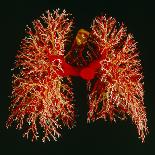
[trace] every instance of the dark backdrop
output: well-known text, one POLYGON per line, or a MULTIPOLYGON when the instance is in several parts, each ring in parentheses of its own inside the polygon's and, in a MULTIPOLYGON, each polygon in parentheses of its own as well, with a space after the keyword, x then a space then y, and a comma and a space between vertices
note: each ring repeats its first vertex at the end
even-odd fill
POLYGON ((154 73, 155 71, 154 67, 155 37, 155 19, 154 4, 150 0, 145 1, 141 0, 137 1, 127 0, 121 1, 117 0, 112 1, 106 0, 42 0, 21 0, 5 1, 1 0, 0 5, 0 59, 1 57, 0 66, 0 154, 41 154, 45 155, 56 154, 117 154, 131 154, 136 155, 151 154, 155 154, 155 103, 154 99, 155 85, 154 79, 155 79, 154 73), (11 91, 11 69, 13 66, 14 58, 19 47, 21 39, 23 38, 25 34, 24 30, 26 25, 30 25, 33 20, 37 18, 48 9, 51 11, 56 8, 65 9, 69 12, 72 13, 76 21, 75 29, 81 28, 89 28, 94 17, 101 14, 106 14, 115 17, 118 21, 123 22, 127 25, 128 31, 133 33, 135 38, 138 43, 138 47, 140 51, 140 56, 144 70, 145 94, 145 104, 148 116, 148 123, 150 134, 146 137, 146 141, 143 145, 138 138, 136 127, 132 123, 130 119, 125 121, 117 121, 117 123, 110 123, 110 121, 105 122, 104 120, 97 121, 93 124, 87 124, 86 121, 87 97, 87 93, 84 81, 79 78, 74 78, 74 90, 76 94, 75 98, 81 111, 79 115, 77 127, 71 130, 65 130, 62 132, 63 136, 58 142, 48 142, 44 144, 40 142, 31 143, 31 141, 22 138, 22 131, 17 131, 15 128, 5 129, 5 123, 8 116, 8 109, 10 102, 8 97, 11 91))

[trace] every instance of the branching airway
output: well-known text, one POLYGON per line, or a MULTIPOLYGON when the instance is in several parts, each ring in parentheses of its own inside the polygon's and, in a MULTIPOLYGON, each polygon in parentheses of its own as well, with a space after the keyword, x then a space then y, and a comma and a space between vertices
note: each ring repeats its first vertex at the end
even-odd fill
POLYGON ((86 80, 90 80, 94 78, 95 77, 95 73, 98 68, 100 67, 99 60, 97 62, 97 60, 92 62, 89 66, 84 67, 80 68, 82 67, 74 67, 69 64, 65 62, 64 58, 60 56, 57 56, 53 55, 55 56, 50 55, 49 58, 49 59, 51 62, 57 59, 58 60, 62 63, 62 67, 63 71, 57 71, 58 74, 62 76, 70 76, 68 75, 75 76, 79 76, 84 79, 86 80))

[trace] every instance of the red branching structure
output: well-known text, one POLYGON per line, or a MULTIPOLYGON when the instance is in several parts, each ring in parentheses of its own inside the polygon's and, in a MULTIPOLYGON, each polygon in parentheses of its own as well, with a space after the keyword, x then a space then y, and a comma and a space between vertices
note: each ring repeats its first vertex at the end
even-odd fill
POLYGON ((88 113, 88 123, 90 120, 94 121, 97 119, 104 118, 105 120, 108 116, 113 121, 118 116, 123 119, 126 118, 126 115, 130 116, 137 127, 139 135, 143 143, 146 134, 148 134, 146 113, 144 105, 144 101, 143 96, 144 96, 143 85, 143 76, 141 73, 141 64, 139 59, 135 40, 131 34, 127 34, 126 29, 123 24, 117 30, 116 24, 116 20, 111 17, 107 19, 105 16, 95 18, 93 22, 92 27, 92 32, 91 34, 94 41, 99 50, 100 57, 98 61, 100 63, 100 67, 96 75, 95 83, 89 82, 88 87, 90 90, 89 98, 90 100, 90 109, 88 113))
POLYGON ((28 130, 23 134, 28 138, 30 131, 32 134, 32 141, 38 138, 39 134, 37 128, 37 124, 40 124, 44 133, 42 140, 44 143, 46 139, 50 140, 50 135, 55 141, 60 135, 59 130, 64 125, 70 128, 75 125, 75 115, 73 103, 73 95, 71 87, 71 80, 70 76, 79 76, 87 81, 89 93, 89 101, 88 122, 102 118, 107 119, 108 116, 112 122, 117 117, 124 119, 129 115, 137 127, 139 135, 143 142, 148 131, 146 113, 144 105, 143 76, 141 72, 142 67, 139 59, 135 40, 131 34, 127 34, 126 27, 122 24, 118 29, 116 20, 111 17, 107 18, 104 16, 96 17, 93 22, 90 33, 83 29, 79 30, 73 43, 70 50, 66 52, 65 47, 66 43, 69 39, 69 35, 73 22, 72 20, 69 20, 69 15, 64 11, 60 14, 58 9, 52 15, 48 10, 47 16, 43 15, 41 18, 42 22, 38 20, 33 21, 34 31, 28 27, 27 32, 29 36, 23 39, 21 49, 17 54, 16 68, 20 69, 19 73, 13 75, 13 80, 12 103, 10 108, 11 114, 7 122, 7 127, 11 125, 14 121, 17 122, 17 128, 22 130, 23 124, 27 124, 28 130))
POLYGON ((21 44, 21 48, 17 55, 16 68, 20 69, 20 73, 13 75, 13 83, 12 100, 12 104, 10 108, 11 114, 7 122, 7 127, 9 127, 14 121, 17 122, 17 128, 22 129, 24 123, 27 124, 28 128, 23 135, 23 136, 28 138, 28 134, 32 134, 32 141, 37 140, 39 136, 37 128, 37 121, 43 129, 44 134, 42 139, 43 143, 46 139, 50 141, 50 135, 55 141, 60 135, 59 130, 63 124, 70 128, 74 126, 75 115, 74 110, 73 103, 73 94, 70 85, 71 85, 71 81, 69 77, 66 77, 65 83, 61 74, 63 74, 63 71, 61 58, 64 54, 64 46, 68 38, 68 34, 70 33, 73 22, 67 18, 70 16, 64 11, 60 14, 58 9, 52 15, 48 10, 47 16, 43 15, 41 18, 42 24, 40 20, 36 20, 33 22, 34 30, 27 28, 27 33, 29 36, 23 39, 21 44))

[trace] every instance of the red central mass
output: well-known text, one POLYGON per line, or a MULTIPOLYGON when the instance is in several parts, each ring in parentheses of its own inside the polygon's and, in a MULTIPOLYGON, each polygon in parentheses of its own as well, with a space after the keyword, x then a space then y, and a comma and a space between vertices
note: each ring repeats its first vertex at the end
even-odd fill
POLYGON ((57 73, 58 74, 62 76, 70 76, 68 75, 75 76, 79 76, 84 79, 87 80, 91 80, 93 79, 95 75, 95 71, 100 67, 100 65, 99 61, 93 61, 89 66, 81 68, 80 66, 80 68, 69 65, 71 64, 66 63, 64 59, 60 56, 55 56, 54 54, 54 56, 49 54, 48 56, 50 61, 52 62, 53 60, 58 59, 60 62, 61 60, 62 66, 62 70, 58 70, 56 71, 57 73))
POLYGON ((85 67, 87 68, 83 68, 80 72, 80 77, 81 77, 86 80, 90 80, 94 78, 95 74, 94 69, 90 67, 85 67))

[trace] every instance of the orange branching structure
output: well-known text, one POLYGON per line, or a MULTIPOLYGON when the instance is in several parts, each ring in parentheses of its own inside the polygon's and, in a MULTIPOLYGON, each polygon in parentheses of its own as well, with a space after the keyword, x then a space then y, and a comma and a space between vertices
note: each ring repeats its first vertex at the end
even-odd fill
POLYGON ((75 118, 73 103, 73 94, 70 86, 71 82, 69 77, 66 77, 65 83, 62 76, 57 73, 63 70, 60 59, 55 59, 56 56, 60 56, 60 57, 64 55, 64 44, 68 39, 68 35, 71 30, 72 25, 73 21, 68 19, 69 15, 64 11, 60 14, 58 9, 52 15, 48 10, 47 16, 43 15, 41 19, 43 21, 43 25, 40 20, 36 20, 33 22, 34 30, 27 28, 27 33, 29 36, 22 40, 21 48, 17 55, 16 68, 21 70, 19 74, 13 74, 13 80, 12 103, 11 108, 11 114, 7 122, 7 127, 11 125, 15 120, 17 123, 17 128, 22 129, 24 123, 27 124, 28 129, 25 132, 23 136, 29 137, 27 136, 32 133, 32 141, 38 139, 37 122, 43 129, 44 135, 42 139, 43 143, 46 139, 50 140, 51 135, 55 141, 60 135, 59 130, 61 127, 61 123, 65 124, 69 128, 73 127, 75 118))
POLYGON ((137 127, 139 135, 143 143, 146 134, 148 133, 147 124, 146 112, 144 107, 143 76, 141 73, 141 64, 139 59, 135 40, 131 34, 127 34, 126 28, 123 24, 117 28, 117 23, 115 19, 111 17, 107 18, 104 16, 96 17, 93 21, 90 33, 84 29, 80 29, 77 34, 69 51, 67 51, 65 47, 69 37, 73 21, 69 20, 69 16, 64 10, 61 14, 57 9, 52 15, 48 10, 47 16, 43 15, 40 20, 33 21, 34 31, 28 27, 27 32, 29 36, 22 40, 21 50, 17 54, 16 68, 20 69, 19 73, 13 75, 13 80, 12 103, 10 108, 11 114, 7 122, 7 127, 11 125, 14 121, 17 122, 17 128, 22 129, 24 124, 26 124, 28 129, 24 134, 27 138, 30 132, 32 133, 32 141, 39 137, 37 127, 39 123, 44 133, 42 140, 43 142, 47 139, 50 140, 50 135, 55 141, 60 135, 59 130, 64 125, 70 128, 75 125, 75 113, 73 103, 73 94, 71 86, 71 76, 79 76, 87 81, 89 93, 89 101, 88 122, 102 118, 107 119, 108 116, 112 122, 117 117, 124 119, 128 116, 130 116, 137 127))
POLYGON ((95 43, 99 50, 100 58, 99 63, 100 61, 100 67, 95 77, 97 77, 93 83, 89 82, 88 86, 90 89, 89 100, 90 98, 90 109, 88 113, 88 121, 92 120, 93 122, 97 119, 102 118, 106 119, 108 117, 113 121, 118 116, 123 119, 127 116, 126 115, 130 116, 137 127, 140 138, 144 141, 145 135, 148 131, 147 126, 147 122, 146 113, 144 105, 144 101, 143 96, 144 96, 142 79, 143 81, 143 76, 141 73, 141 66, 140 61, 138 58, 138 54, 136 46, 136 42, 131 34, 127 34, 126 29, 123 24, 121 26, 118 30, 116 26, 116 21, 113 17, 107 18, 102 16, 97 18, 93 21, 92 28, 92 37, 95 43))

